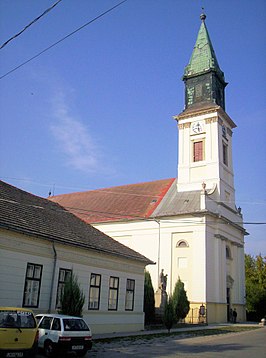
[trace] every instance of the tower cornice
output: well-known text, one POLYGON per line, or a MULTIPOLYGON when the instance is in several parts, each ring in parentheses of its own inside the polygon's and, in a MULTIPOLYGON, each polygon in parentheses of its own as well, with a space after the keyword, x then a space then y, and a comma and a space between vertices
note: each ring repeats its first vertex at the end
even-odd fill
POLYGON ((191 108, 185 110, 179 114, 172 117, 177 121, 184 120, 186 119, 208 114, 214 113, 221 118, 227 121, 231 128, 236 128, 237 126, 236 125, 229 115, 225 112, 221 106, 216 105, 212 105, 210 106, 206 106, 202 108, 195 108, 191 109, 191 108))

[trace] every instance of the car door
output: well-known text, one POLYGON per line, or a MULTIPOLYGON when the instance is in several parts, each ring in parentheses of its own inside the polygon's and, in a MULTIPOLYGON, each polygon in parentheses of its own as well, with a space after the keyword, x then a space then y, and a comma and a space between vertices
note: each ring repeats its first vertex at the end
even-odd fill
POLYGON ((61 330, 61 321, 60 319, 55 317, 52 323, 50 332, 49 337, 53 343, 58 343, 59 337, 61 330))
POLYGON ((53 318, 48 316, 43 316, 39 324, 39 329, 38 327, 39 333, 39 341, 38 343, 39 347, 43 348, 45 340, 49 338, 51 325, 53 318))
POLYGON ((19 350, 30 349, 33 345, 36 334, 36 323, 33 316, 33 312, 22 310, 18 310, 16 308, 12 309, 1 309, 0 314, 0 350, 2 349, 19 350))

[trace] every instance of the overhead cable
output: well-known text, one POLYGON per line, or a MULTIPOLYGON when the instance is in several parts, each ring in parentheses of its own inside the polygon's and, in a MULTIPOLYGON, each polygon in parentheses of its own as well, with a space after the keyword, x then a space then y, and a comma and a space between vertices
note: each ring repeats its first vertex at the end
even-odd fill
POLYGON ((19 32, 3 43, 0 47, 0 49, 4 48, 8 43, 20 35, 28 28, 36 22, 42 17, 52 10, 58 3, 62 1, 63 0, 59 0, 55 3, 36 18, 27 25, 19 32))
POLYGON ((128 0, 124 0, 122 1, 111 8, 102 13, 86 23, 70 33, 51 45, 32 57, 26 61, 17 66, 0 77, 0 79, 2 79, 10 74, 41 55, 57 45, 68 38, 76 33, 85 27, 89 25, 105 15, 113 10, 127 1, 128 0))
MULTIPOLYGON (((102 193, 122 195, 127 195, 139 197, 156 197, 160 198, 161 196, 160 194, 156 194, 152 192, 145 191, 141 191, 141 193, 136 193, 128 192, 121 190, 117 190, 117 187, 136 185, 141 184, 139 183, 128 184, 120 185, 108 188, 96 188, 92 189, 87 187, 73 186, 66 186, 54 183, 55 184, 39 182, 35 180, 31 180, 27 178, 20 178, 16 177, 2 176, 0 180, 13 180, 26 182, 38 185, 38 186, 51 187, 55 190, 55 188, 68 189, 79 191, 88 192, 97 191, 102 193)), ((241 199, 237 202, 241 204, 258 205, 266 205, 266 201, 262 199, 259 201, 249 201, 246 199, 241 199)), ((222 201, 222 200, 217 203, 231 204, 235 202, 229 201, 222 201)), ((66 195, 76 194, 72 192, 70 193, 66 193, 54 195, 53 196, 66 195)), ((47 198, 36 194, 33 194, 42 198, 47 198)))
MULTIPOLYGON (((63 206, 61 204, 54 202, 55 204, 59 205, 56 211, 59 212, 68 212, 72 214, 78 216, 73 212, 77 212, 84 215, 88 214, 87 216, 98 214, 100 216, 102 215, 117 218, 124 218, 124 216, 129 216, 125 219, 137 219, 149 221, 153 221, 157 219, 154 217, 150 217, 120 212, 122 213, 115 213, 106 211, 102 211, 89 209, 85 209, 73 207, 63 206)), ((10 203, 14 205, 20 205, 26 207, 31 207, 43 209, 47 209, 47 207, 37 206, 34 204, 28 204, 20 202, 16 200, 10 199, 0 198, 0 203, 1 201, 5 202, 10 203)), ((175 223, 193 225, 205 224, 205 223, 195 219, 191 220, 187 219, 180 220, 177 222, 174 220, 169 220, 161 220, 165 223, 175 223)), ((266 222, 237 222, 232 221, 233 224, 256 225, 266 225, 266 222)), ((207 223, 216 223, 216 221, 210 221, 207 223)), ((223 224, 229 224, 227 222, 223 224)))

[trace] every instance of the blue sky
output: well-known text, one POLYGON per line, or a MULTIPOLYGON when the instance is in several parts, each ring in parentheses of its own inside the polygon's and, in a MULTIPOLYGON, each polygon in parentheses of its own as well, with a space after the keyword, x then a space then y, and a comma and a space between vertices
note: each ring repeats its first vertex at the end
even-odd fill
MULTIPOLYGON (((203 5, 207 16, 206 24, 221 68, 229 85, 226 89, 226 110, 237 125, 233 137, 233 152, 236 194, 236 204, 242 208, 245 222, 266 222, 265 159, 266 152, 265 131, 266 68, 265 63, 266 4, 264 0, 226 0, 222 1, 204 0, 128 0, 113 11, 86 27, 29 63, 0 80, 1 129, 0 136, 0 174, 2 180, 39 196, 47 197, 50 189, 54 194, 73 192, 173 177, 177 176, 177 128, 172 116, 182 112, 184 105, 184 87, 181 77, 190 57, 200 25, 199 16, 203 5)), ((14 68, 116 4, 120 0, 62 0, 54 9, 19 36, 0 50, 0 77, 14 68)), ((1 44, 20 30, 56 1, 52 0, 0 0, 0 40, 1 44)), ((266 225, 247 225, 246 253, 266 255, 266 225)))

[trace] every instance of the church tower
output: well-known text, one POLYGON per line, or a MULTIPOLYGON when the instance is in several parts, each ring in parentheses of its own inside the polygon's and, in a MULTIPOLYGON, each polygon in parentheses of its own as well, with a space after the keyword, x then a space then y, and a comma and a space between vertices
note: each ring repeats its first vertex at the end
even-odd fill
POLYGON ((174 118, 178 121, 179 135, 178 168, 178 180, 177 184, 178 192, 201 190, 203 182, 206 190, 216 189, 216 199, 226 203, 226 205, 234 207, 235 197, 233 168, 232 157, 232 131, 236 126, 235 124, 225 111, 225 88, 227 84, 224 77, 224 74, 220 68, 212 45, 205 21, 207 15, 203 14, 200 17, 202 22, 198 34, 197 38, 189 63, 185 68, 183 79, 185 86, 185 110, 174 118))
MULTIPOLYGON (((189 63, 185 68, 183 79, 185 86, 185 108, 180 114, 174 117, 177 121, 179 130, 177 196, 185 198, 185 202, 191 205, 199 195, 200 208, 191 212, 191 216, 188 215, 187 220, 191 219, 195 226, 190 228, 191 234, 190 246, 192 258, 186 272, 180 267, 172 274, 179 277, 192 285, 189 289, 191 306, 196 307, 201 301, 205 303, 208 313, 209 320, 230 320, 230 310, 236 305, 243 321, 245 317, 244 252, 244 237, 247 233, 243 227, 243 219, 240 208, 236 210, 232 153, 232 138, 233 130, 236 126, 225 110, 225 88, 227 84, 223 73, 219 66, 205 22, 207 16, 202 13, 200 27, 197 38, 189 63), (202 268, 201 276, 196 274, 202 268), (197 269, 192 276, 193 267, 197 269), (197 293, 203 288, 201 296, 197 293)), ((173 257, 173 262, 179 260, 179 255, 189 255, 182 251, 176 253, 177 257, 173 257)), ((183 231, 180 236, 185 237, 183 231)))

